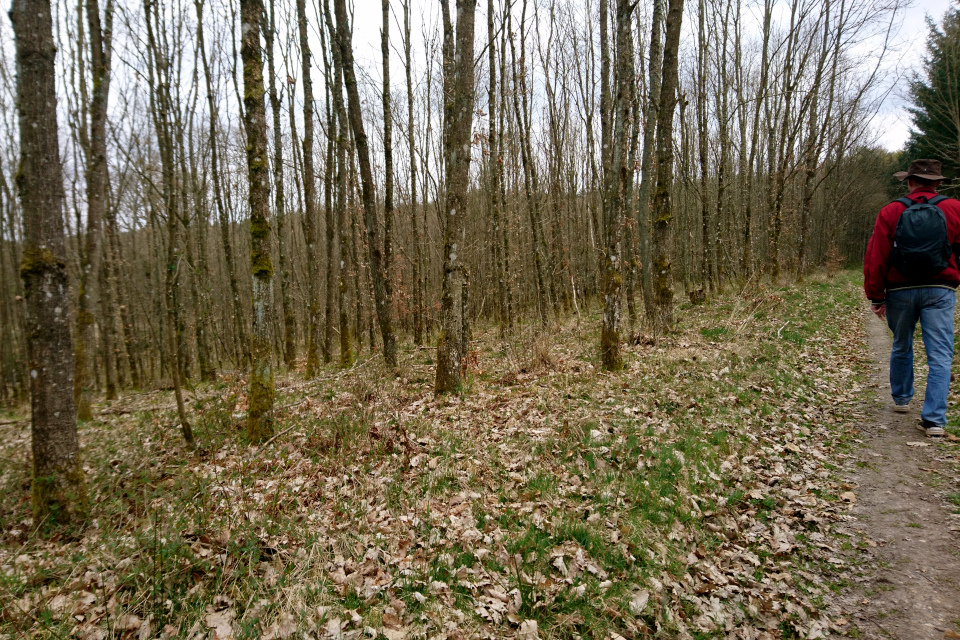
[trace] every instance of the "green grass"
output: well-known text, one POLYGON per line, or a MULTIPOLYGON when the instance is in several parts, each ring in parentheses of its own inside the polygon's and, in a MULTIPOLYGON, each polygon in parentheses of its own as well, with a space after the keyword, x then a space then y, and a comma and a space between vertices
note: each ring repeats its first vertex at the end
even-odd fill
MULTIPOLYGON (((0 633, 65 638, 75 622, 45 610, 57 590, 91 589, 84 572, 111 575, 117 615, 127 612, 186 631, 203 620, 216 595, 231 599, 238 637, 257 637, 284 612, 294 612, 303 632, 339 617, 353 631, 379 627, 386 608, 400 606, 410 632, 432 637, 453 621, 468 636, 487 624, 494 636, 514 634, 517 626, 488 599, 490 588, 508 596, 513 616, 538 620, 541 638, 608 637, 610 633, 674 637, 683 618, 695 638, 724 637, 722 631, 694 628, 701 611, 691 594, 712 598, 700 572, 705 561, 722 561, 735 545, 757 561, 729 574, 745 589, 783 571, 829 572, 807 556, 804 539, 786 556, 776 556, 750 528, 768 533, 790 513, 780 485, 804 488, 790 479, 808 464, 829 472, 831 464, 774 451, 803 427, 816 445, 838 450, 849 435, 844 421, 858 395, 836 400, 836 390, 857 385, 864 372, 854 337, 860 302, 856 274, 843 273, 831 280, 812 280, 802 287, 748 289, 678 310, 678 330, 655 343, 625 348, 625 371, 613 376, 597 372, 598 309, 582 309, 582 319, 568 318, 546 340, 526 324, 505 341, 493 327, 477 326, 479 362, 461 396, 433 398, 429 352, 401 344, 402 380, 385 372, 375 360, 348 372, 324 371, 318 382, 281 398, 278 423, 290 431, 266 448, 240 444, 242 382, 229 379, 199 392, 190 409, 201 449, 191 454, 179 444, 172 413, 140 412, 86 425, 81 436, 98 526, 79 538, 49 544, 24 532, 1 539, 0 587, 14 599, 23 600, 40 623, 24 615, 0 619, 0 633), (631 590, 643 588, 652 595, 642 616, 630 611, 631 590), (777 464, 785 465, 779 485, 768 487, 760 478, 777 464), (501 621, 479 616, 484 606, 501 621), (18 553, 31 559, 15 565, 18 553)), ((6 523, 26 519, 23 466, 0 468, 0 515, 6 523)), ((816 616, 819 588, 795 577, 798 590, 790 602, 816 616)), ((747 600, 732 590, 723 600, 741 613, 738 624, 753 624, 747 600)), ((784 618, 785 638, 802 622, 784 618)), ((823 490, 819 497, 833 501, 839 491, 823 490)))

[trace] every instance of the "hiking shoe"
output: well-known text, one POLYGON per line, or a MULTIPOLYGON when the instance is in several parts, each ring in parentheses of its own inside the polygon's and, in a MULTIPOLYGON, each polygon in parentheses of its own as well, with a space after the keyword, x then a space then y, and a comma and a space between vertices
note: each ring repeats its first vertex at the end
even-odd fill
POLYGON ((943 426, 924 419, 923 419, 917 424, 917 428, 925 433, 927 437, 940 438, 946 434, 943 426))
POLYGON ((895 404, 893 408, 894 412, 899 413, 908 413, 910 410, 910 403, 908 402, 904 404, 895 404))

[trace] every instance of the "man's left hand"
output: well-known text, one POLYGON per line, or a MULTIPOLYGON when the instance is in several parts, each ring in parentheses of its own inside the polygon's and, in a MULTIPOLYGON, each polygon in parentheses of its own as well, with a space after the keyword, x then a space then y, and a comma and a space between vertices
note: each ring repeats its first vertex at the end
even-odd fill
POLYGON ((886 308, 885 304, 874 304, 870 306, 872 311, 879 319, 884 320, 886 316, 886 308))

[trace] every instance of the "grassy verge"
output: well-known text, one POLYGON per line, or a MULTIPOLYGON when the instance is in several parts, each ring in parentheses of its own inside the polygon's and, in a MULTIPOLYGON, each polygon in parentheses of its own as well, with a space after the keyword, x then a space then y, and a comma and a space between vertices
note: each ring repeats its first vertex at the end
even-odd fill
POLYGON ((0 449, 0 635, 41 637, 302 637, 560 638, 725 637, 733 629, 753 629, 756 637, 815 637, 830 630, 832 588, 836 583, 833 528, 844 517, 846 488, 831 478, 856 413, 865 361, 860 325, 861 299, 855 274, 843 273, 795 287, 754 289, 721 296, 702 306, 679 308, 677 332, 657 341, 643 336, 626 350, 626 370, 613 376, 598 371, 596 312, 567 318, 548 336, 522 331, 507 341, 481 329, 463 396, 437 399, 432 395, 432 350, 403 349, 398 375, 389 374, 374 357, 347 372, 328 370, 309 384, 291 377, 279 395, 281 437, 264 447, 242 445, 243 380, 228 379, 198 392, 191 405, 201 450, 190 454, 180 445, 168 394, 151 394, 127 399, 81 429, 85 466, 95 508, 89 527, 45 540, 32 535, 29 514, 28 432, 23 424, 1 426, 0 449))

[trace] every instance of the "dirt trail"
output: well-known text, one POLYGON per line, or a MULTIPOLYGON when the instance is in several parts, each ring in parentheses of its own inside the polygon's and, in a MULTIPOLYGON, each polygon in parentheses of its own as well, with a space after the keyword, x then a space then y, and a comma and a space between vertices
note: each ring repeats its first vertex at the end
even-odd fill
POLYGON ((936 459, 938 444, 928 441, 916 427, 924 390, 920 386, 909 414, 894 414, 889 393, 889 356, 891 340, 886 326, 871 315, 866 320, 868 343, 877 366, 875 376, 876 406, 869 421, 862 426, 862 445, 853 452, 859 463, 851 472, 851 482, 856 485, 857 503, 851 513, 856 518, 851 524, 865 539, 859 550, 850 554, 849 561, 862 574, 854 579, 856 585, 844 598, 843 608, 860 630, 860 637, 914 640, 960 638, 957 624, 960 617, 960 534, 950 529, 960 529, 960 518, 953 517, 941 494, 943 487, 940 478, 953 478, 954 472, 936 459))

